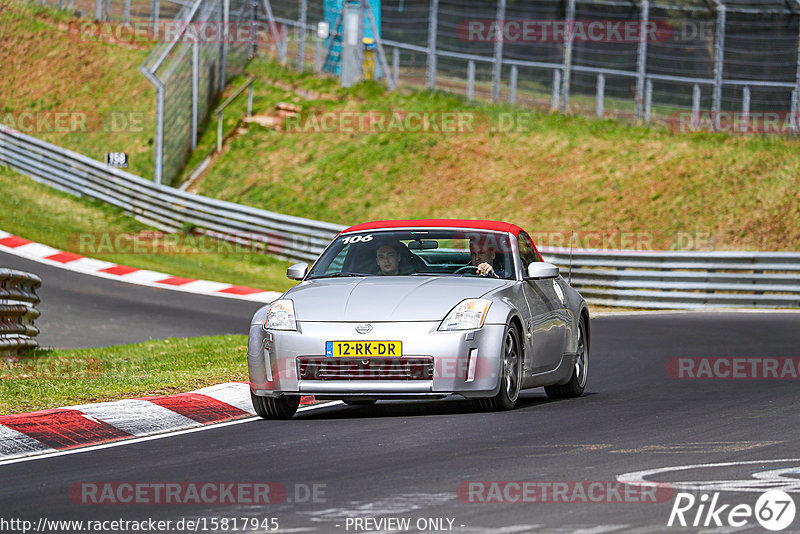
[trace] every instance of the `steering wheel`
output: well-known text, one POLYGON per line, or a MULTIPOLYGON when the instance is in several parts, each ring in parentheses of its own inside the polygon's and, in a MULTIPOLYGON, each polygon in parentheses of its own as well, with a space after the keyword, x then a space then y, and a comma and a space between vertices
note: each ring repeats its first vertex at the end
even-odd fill
POLYGON ((478 275, 478 266, 472 265, 467 265, 457 269, 454 273, 455 274, 467 274, 478 275), (471 273, 467 272, 470 270, 474 271, 471 273))

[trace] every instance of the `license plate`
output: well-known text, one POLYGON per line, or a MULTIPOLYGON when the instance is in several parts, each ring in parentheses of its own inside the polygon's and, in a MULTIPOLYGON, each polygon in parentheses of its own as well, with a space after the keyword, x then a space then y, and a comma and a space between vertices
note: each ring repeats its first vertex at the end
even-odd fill
POLYGON ((325 353, 327 357, 375 357, 402 356, 402 341, 326 341, 325 353))

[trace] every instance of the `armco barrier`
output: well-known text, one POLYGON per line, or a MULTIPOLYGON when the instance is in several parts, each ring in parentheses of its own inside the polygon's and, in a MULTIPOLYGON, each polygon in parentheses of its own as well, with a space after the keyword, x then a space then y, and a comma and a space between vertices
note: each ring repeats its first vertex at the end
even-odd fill
MULTIPOLYGON (((0 163, 34 179, 75 195, 90 197, 117 206, 142 221, 167 231, 178 231, 187 223, 208 234, 245 245, 257 243, 278 256, 313 262, 327 244, 344 226, 290 216, 180 191, 107 166, 102 163, 4 127, 0 126, 0 163)), ((800 253, 728 252, 654 252, 575 250, 572 259, 572 283, 593 304, 647 308, 761 307, 800 307, 800 253)), ((565 277, 570 261, 569 250, 541 248, 544 258, 560 266, 565 277)))
MULTIPOLYGON (((678 251, 673 252, 581 250, 572 255, 572 283, 590 303, 603 305, 648 308, 756 307, 773 308, 800 307, 800 253, 786 252, 712 252, 678 251)), ((567 278, 570 259, 569 250, 542 247, 540 251, 544 259, 560 266, 562 274, 567 278)))
POLYGON ((35 290, 41 286, 41 279, 34 274, 8 269, 0 269, 0 354, 8 354, 38 346, 35 336, 40 332, 34 325, 34 321, 41 313, 34 307, 40 302, 35 290))

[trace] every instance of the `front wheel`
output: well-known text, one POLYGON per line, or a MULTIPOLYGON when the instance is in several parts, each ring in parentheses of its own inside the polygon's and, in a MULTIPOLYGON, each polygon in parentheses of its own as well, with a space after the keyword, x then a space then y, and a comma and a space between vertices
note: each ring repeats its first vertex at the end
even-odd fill
POLYGON ((581 317, 577 334, 577 354, 571 378, 566 384, 560 385, 545 386, 545 391, 548 397, 553 399, 562 398, 580 397, 583 393, 587 382, 588 374, 589 350, 586 335, 586 328, 585 319, 581 317))
POLYGON ((300 396, 265 397, 256 395, 251 391, 251 397, 254 408, 256 412, 261 418, 271 420, 280 419, 284 420, 291 419, 297 411, 300 401, 300 396))
POLYGON ((500 381, 500 388, 498 394, 493 397, 478 399, 478 403, 484 410, 493 411, 512 410, 516 406, 521 386, 522 353, 519 342, 519 337, 516 326, 512 324, 507 327, 502 347, 502 353, 503 357, 500 381))

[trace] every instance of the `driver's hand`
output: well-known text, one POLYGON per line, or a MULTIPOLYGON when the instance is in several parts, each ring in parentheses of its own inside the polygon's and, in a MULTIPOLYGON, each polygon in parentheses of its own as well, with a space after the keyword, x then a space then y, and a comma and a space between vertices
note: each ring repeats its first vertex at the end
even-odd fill
POLYGON ((484 262, 477 265, 477 273, 482 276, 487 276, 491 274, 492 276, 497 277, 492 266, 488 263, 484 262))

